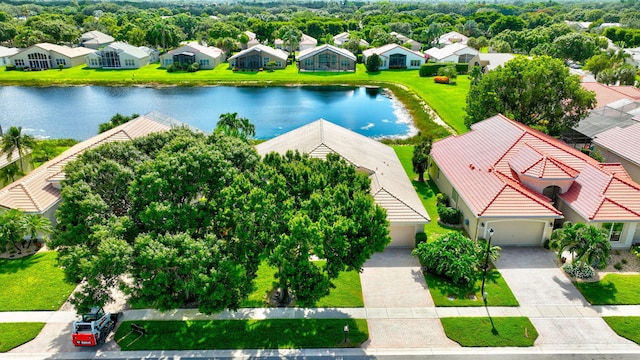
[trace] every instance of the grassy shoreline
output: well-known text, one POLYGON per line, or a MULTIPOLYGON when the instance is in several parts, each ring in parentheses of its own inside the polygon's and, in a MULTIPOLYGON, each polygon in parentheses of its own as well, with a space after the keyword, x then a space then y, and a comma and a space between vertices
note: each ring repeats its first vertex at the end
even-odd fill
POLYGON ((0 68, 0 85, 45 87, 50 86, 85 86, 89 85, 106 86, 174 87, 179 86, 311 86, 316 85, 377 86, 389 89, 405 107, 414 120, 415 127, 423 133, 432 135, 435 139, 450 135, 446 129, 435 122, 425 110, 427 104, 448 124, 459 133, 465 132, 463 104, 469 89, 469 80, 464 76, 460 76, 456 85, 435 84, 431 78, 420 78, 417 70, 388 70, 369 74, 362 64, 358 64, 357 71, 353 73, 299 73, 295 66, 289 66, 285 69, 272 72, 233 72, 228 69, 228 64, 223 64, 212 70, 203 70, 193 73, 176 72, 169 73, 159 68, 156 63, 136 70, 111 70, 89 69, 82 65, 61 71, 56 69, 29 72, 21 71, 10 71, 0 68), (459 108, 451 104, 461 104, 459 108))

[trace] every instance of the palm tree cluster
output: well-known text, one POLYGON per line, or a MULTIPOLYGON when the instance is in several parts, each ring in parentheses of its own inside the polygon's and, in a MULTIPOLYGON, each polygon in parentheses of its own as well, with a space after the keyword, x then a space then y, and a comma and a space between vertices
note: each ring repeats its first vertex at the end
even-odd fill
POLYGON ((52 232, 52 228, 50 220, 37 214, 26 214, 16 209, 12 209, 0 214, 0 252, 6 251, 8 245, 12 245, 16 249, 18 253, 29 248, 34 240, 40 235, 45 236, 52 232), (28 242, 23 245, 23 240, 26 236, 30 236, 28 242))
POLYGON ((553 231, 551 240, 549 244, 551 248, 557 251, 558 259, 562 259, 562 254, 566 251, 572 254, 572 263, 576 264, 581 263, 600 269, 605 267, 609 261, 611 246, 609 241, 603 229, 597 227, 592 225, 587 226, 585 223, 577 223, 565 222, 563 227, 553 231))
POLYGON ((11 126, 7 132, 3 133, 0 139, 0 154, 4 154, 10 163, 13 159, 13 155, 16 150, 18 153, 20 162, 20 166, 19 170, 15 164, 11 164, 2 169, 2 178, 8 182, 14 181, 16 177, 24 174, 25 170, 24 157, 28 149, 34 148, 35 141, 32 136, 22 133, 22 127, 11 126))

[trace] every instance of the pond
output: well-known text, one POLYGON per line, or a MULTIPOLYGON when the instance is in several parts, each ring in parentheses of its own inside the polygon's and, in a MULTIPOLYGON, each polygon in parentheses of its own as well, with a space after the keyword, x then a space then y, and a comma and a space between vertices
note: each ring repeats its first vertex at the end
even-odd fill
POLYGON ((411 117, 401 103, 385 90, 349 86, 249 87, 216 86, 212 87, 109 87, 100 86, 45 87, 0 86, 0 125, 5 130, 12 126, 22 126, 24 132, 39 138, 71 138, 82 140, 95 136, 99 124, 108 121, 116 112, 123 115, 142 114, 154 111, 164 114, 208 132, 214 128, 221 114, 235 112, 242 117, 248 118, 256 127, 256 138, 261 139, 271 138, 318 119, 323 118, 364 135, 374 138, 413 136, 416 132, 411 117))

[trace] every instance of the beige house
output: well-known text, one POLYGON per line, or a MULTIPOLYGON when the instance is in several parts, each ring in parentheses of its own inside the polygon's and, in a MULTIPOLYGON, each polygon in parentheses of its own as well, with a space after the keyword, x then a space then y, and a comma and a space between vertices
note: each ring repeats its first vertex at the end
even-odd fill
POLYGON ((348 50, 326 44, 318 47, 301 51, 298 56, 297 64, 300 71, 356 71, 356 56, 348 50))
POLYGON ((161 67, 166 68, 172 65, 183 67, 187 67, 193 63, 197 63, 200 65, 200 69, 213 69, 220 64, 225 61, 225 56, 224 51, 219 48, 201 45, 196 42, 192 42, 170 51, 160 56, 161 67))
POLYGON ((261 44, 259 44, 244 50, 232 56, 228 60, 231 68, 242 70, 256 70, 267 67, 270 62, 274 62, 275 64, 274 68, 279 69, 285 68, 287 64, 288 53, 282 50, 272 48, 261 44))
POLYGON ((149 113, 114 128, 75 145, 58 156, 37 168, 24 177, 0 189, 0 209, 17 209, 26 213, 39 214, 46 217, 55 225, 55 214, 61 199, 61 182, 66 178, 63 169, 66 164, 75 159, 84 151, 98 146, 105 143, 117 141, 125 141, 144 136, 152 133, 165 131, 177 126, 181 126, 181 123, 168 117, 154 113, 149 113))
POLYGON ((424 207, 393 149, 379 142, 332 123, 326 120, 321 119, 257 145, 256 150, 262 156, 272 152, 283 154, 290 150, 308 154, 312 157, 325 158, 327 153, 335 153, 339 155, 358 169, 368 174, 371 181, 371 193, 376 203, 385 209, 390 223, 391 246, 402 247, 413 247, 415 243, 415 234, 424 231, 424 225, 431 221, 424 207))
POLYGON ((93 68, 118 69, 136 69, 148 65, 150 61, 149 53, 143 49, 121 42, 114 42, 86 56, 86 62, 88 67, 93 68))
POLYGON ((505 53, 479 53, 470 59, 469 66, 468 70, 471 71, 475 66, 479 66, 482 72, 486 73, 498 67, 503 65, 511 59, 515 58, 515 54, 505 53))
POLYGON ((88 48, 96 50, 104 46, 111 44, 115 39, 109 35, 96 30, 90 31, 82 34, 80 39, 79 46, 88 48))
POLYGON ((46 43, 39 43, 25 49, 10 57, 11 61, 16 68, 28 68, 34 70, 44 70, 61 66, 67 68, 85 64, 85 57, 96 51, 92 49, 81 47, 76 48, 46 43))

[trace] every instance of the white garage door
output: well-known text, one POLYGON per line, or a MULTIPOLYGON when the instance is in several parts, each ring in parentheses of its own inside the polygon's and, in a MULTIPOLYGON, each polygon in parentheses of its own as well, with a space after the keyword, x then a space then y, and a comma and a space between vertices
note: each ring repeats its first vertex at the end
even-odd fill
POLYGON ((541 245, 545 222, 523 221, 510 221, 508 222, 498 222, 490 223, 489 226, 494 229, 494 234, 492 238, 492 243, 499 245, 541 245))
POLYGON ((389 246, 398 247, 415 247, 415 228, 412 224, 408 226, 390 226, 390 234, 392 241, 389 246))

